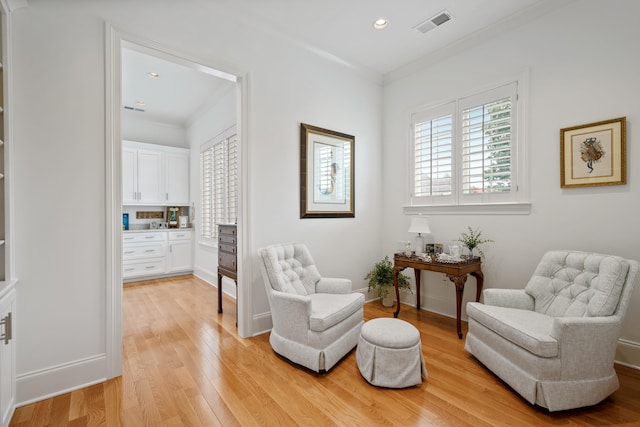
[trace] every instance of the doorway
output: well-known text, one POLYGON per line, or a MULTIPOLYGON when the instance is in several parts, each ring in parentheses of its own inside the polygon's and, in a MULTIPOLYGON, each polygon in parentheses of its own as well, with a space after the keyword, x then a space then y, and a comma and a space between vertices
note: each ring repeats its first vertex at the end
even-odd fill
MULTIPOLYGON (((167 49, 145 40, 119 33, 107 26, 106 71, 107 76, 106 99, 106 179, 107 183, 106 246, 106 352, 108 377, 120 376, 122 369, 122 197, 122 141, 125 137, 136 133, 132 124, 137 121, 123 118, 124 107, 131 107, 129 100, 126 105, 123 93, 123 62, 132 51, 167 63, 169 67, 186 69, 190 72, 204 73, 207 79, 213 78, 233 85, 234 111, 229 115, 238 129, 239 149, 239 162, 238 257, 238 281, 242 279, 243 229, 245 199, 244 182, 244 133, 246 97, 246 77, 219 70, 202 61, 167 49)), ((211 263, 206 259, 213 251, 200 244, 198 236, 199 179, 198 147, 207 141, 206 132, 215 133, 215 127, 201 125, 195 130, 197 119, 183 120, 185 128, 184 132, 186 145, 191 149, 191 206, 195 211, 194 274, 213 284, 217 283, 207 276, 216 271, 217 256, 211 257, 211 263)), ((249 323, 245 317, 249 303, 238 288, 237 296, 238 330, 239 336, 248 336, 249 323)), ((157 124, 138 126, 136 139, 149 138, 166 136, 154 129, 157 124)), ((205 118, 207 109, 212 106, 205 101, 197 113, 205 118)), ((154 112, 154 120, 162 120, 162 113, 154 112)), ((171 131, 179 135, 179 127, 174 124, 171 131)), ((146 111, 126 110, 133 113, 146 113, 146 111)), ((164 145, 172 145, 166 139, 164 145)), ((229 123, 219 123, 223 127, 229 123)), ((153 69, 145 72, 154 73, 153 69)), ((216 135, 210 134, 208 139, 216 135)))

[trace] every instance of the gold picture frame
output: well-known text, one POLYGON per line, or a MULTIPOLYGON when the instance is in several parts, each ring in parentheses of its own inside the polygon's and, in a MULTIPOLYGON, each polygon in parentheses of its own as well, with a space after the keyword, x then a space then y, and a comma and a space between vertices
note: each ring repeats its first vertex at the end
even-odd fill
POLYGON ((592 186, 619 185, 626 184, 626 117, 619 118, 560 129, 561 188, 592 186))
POLYGON ((354 152, 355 136, 349 135, 301 123, 300 128, 300 218, 340 218, 355 217, 354 200, 354 152))

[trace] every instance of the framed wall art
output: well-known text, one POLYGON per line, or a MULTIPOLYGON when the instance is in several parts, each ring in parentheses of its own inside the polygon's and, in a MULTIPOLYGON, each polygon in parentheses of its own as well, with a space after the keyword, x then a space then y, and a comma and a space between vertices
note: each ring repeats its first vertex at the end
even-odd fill
POLYGON ((355 217, 354 204, 354 136, 349 135, 301 123, 300 130, 300 218, 326 218, 355 217))
POLYGON ((614 119, 561 129, 560 134, 561 188, 588 186, 617 185, 626 184, 626 117, 614 119))

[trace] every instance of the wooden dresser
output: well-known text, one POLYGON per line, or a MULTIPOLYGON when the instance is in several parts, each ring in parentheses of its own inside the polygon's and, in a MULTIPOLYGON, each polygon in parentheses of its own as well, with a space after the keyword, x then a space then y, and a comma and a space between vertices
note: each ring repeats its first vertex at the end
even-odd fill
POLYGON ((234 280, 237 289, 237 224, 219 224, 218 227, 218 313, 222 313, 222 275, 234 280))

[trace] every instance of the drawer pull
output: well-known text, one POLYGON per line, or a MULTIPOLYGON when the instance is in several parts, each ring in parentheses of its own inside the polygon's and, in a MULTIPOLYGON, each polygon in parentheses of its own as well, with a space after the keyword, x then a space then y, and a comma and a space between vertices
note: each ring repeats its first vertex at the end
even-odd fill
POLYGON ((148 270, 154 269, 157 267, 153 266, 146 266, 145 269, 148 270))
POLYGON ((151 239, 155 238, 155 236, 145 236, 145 239, 151 239))
POLYGON ((133 271, 136 269, 134 268, 127 268, 123 271, 130 272, 128 271, 133 271))
POLYGON ((4 341, 4 344, 7 345, 12 338, 12 312, 10 312, 0 320, 0 325, 4 325, 4 331, 0 336, 0 340, 4 341))
POLYGON ((146 252, 144 253, 152 253, 156 251, 155 249, 149 249, 144 251, 146 252))
POLYGON ((135 251, 125 251, 124 254, 130 254, 135 253, 135 251))

